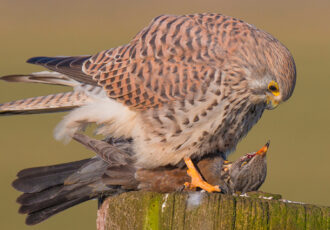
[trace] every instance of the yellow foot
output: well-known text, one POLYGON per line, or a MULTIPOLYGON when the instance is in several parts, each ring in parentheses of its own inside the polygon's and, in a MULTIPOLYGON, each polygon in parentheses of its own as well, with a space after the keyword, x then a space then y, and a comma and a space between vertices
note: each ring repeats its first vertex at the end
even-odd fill
POLYGON ((191 178, 191 182, 187 182, 184 184, 186 188, 190 189, 194 189, 198 187, 208 192, 219 192, 221 191, 219 187, 220 186, 213 186, 204 181, 199 173, 195 167, 193 163, 190 158, 185 158, 184 160, 188 168, 187 173, 192 179, 191 178))

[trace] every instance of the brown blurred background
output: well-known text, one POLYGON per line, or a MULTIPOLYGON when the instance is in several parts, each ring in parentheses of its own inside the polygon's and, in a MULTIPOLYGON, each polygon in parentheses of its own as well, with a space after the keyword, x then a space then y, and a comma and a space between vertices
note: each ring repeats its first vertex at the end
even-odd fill
MULTIPOLYGON (((261 190, 281 194, 287 199, 322 205, 330 205, 330 152, 329 148, 330 133, 330 1, 286 0, 269 1, 255 0, 228 1, 216 0, 190 1, 166 0, 161 1, 143 0, 135 1, 131 0, 113 1, 32 0, 28 1, 0 0, 0 75, 41 71, 41 67, 25 64, 25 60, 32 56, 47 55, 45 56, 90 54, 126 43, 155 16, 162 14, 182 14, 202 12, 214 12, 234 16, 244 20, 272 34, 288 47, 295 58, 298 74, 296 89, 291 99, 274 111, 266 111, 260 121, 239 145, 235 154, 231 155, 231 159, 258 149, 270 138, 271 146, 268 157, 268 177, 261 190)), ((28 167, 66 162, 90 157, 92 153, 75 143, 65 145, 52 139, 52 131, 56 124, 64 114, 6 117, 0 117, 0 174, 1 182, 0 211, 0 229, 95 229, 96 201, 91 201, 70 209, 36 226, 30 227, 24 226, 24 216, 17 214, 18 205, 14 201, 19 194, 10 186, 18 170, 28 167)), ((13 84, 0 82, 0 102, 62 91, 61 87, 27 84, 13 84)))

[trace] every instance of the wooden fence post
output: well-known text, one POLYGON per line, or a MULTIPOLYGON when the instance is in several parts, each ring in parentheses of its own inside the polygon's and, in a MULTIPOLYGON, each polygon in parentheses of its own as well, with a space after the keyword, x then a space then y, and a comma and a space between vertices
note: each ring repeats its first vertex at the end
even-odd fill
POLYGON ((108 230, 112 229, 116 230, 169 229, 201 229, 205 230, 212 229, 222 229, 226 230, 231 229, 254 229, 277 230, 287 229, 326 230, 330 229, 330 207, 285 202, 278 200, 264 198, 235 196, 218 194, 211 194, 198 192, 190 193, 179 193, 161 194, 150 192, 131 192, 107 198, 103 203, 98 212, 97 223, 98 230, 108 230))

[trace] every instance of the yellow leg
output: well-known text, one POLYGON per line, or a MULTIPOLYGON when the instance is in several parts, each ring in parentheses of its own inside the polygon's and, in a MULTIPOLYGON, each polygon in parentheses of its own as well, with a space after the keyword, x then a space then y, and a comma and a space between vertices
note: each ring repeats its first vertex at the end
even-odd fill
POLYGON ((194 189, 197 187, 198 187, 208 192, 219 192, 221 191, 219 187, 220 186, 213 186, 204 181, 199 173, 195 167, 193 163, 190 158, 185 158, 184 160, 188 168, 187 173, 192 179, 191 178, 191 182, 187 182, 184 184, 186 188, 190 189, 194 189))

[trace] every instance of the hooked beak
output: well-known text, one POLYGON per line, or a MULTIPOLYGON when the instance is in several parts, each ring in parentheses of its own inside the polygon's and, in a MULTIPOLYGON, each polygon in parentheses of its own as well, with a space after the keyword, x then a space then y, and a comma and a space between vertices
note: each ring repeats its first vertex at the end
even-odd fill
POLYGON ((256 155, 265 156, 268 150, 270 143, 270 141, 268 141, 261 149, 256 152, 256 155))
POLYGON ((266 108, 270 110, 274 109, 280 104, 281 100, 278 99, 273 96, 269 95, 267 96, 266 105, 267 103, 266 108))

